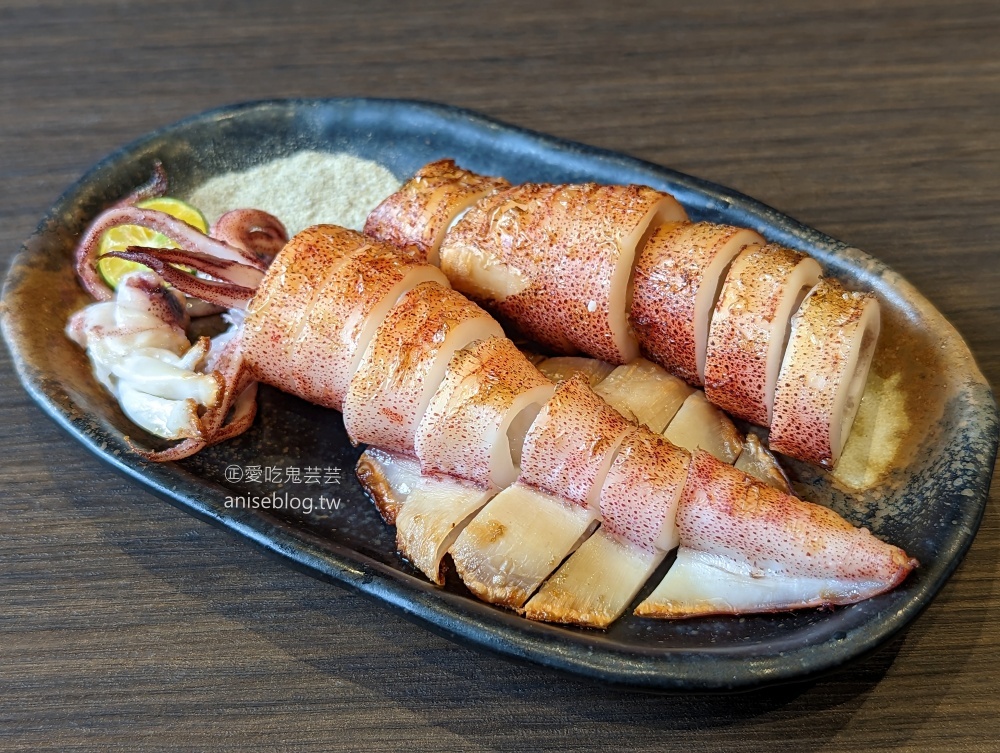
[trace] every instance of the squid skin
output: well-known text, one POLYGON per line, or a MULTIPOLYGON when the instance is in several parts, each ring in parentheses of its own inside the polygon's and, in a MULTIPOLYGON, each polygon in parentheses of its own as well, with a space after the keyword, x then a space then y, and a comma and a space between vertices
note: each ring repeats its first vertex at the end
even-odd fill
POLYGON ((602 487, 619 445, 633 430, 632 424, 591 390, 583 377, 576 376, 558 385, 553 396, 543 407, 526 437, 522 453, 522 468, 520 480, 526 484, 560 496, 582 507, 598 510, 602 487))
POLYGON ((638 344, 628 322, 628 286, 635 256, 650 229, 660 222, 687 218, 681 206, 669 195, 644 186, 602 186, 592 183, 575 185, 522 184, 480 200, 448 233, 440 251, 441 267, 457 289, 480 301, 502 318, 514 322, 524 335, 564 355, 581 351, 618 365, 638 357, 638 344))
POLYGON ((677 512, 677 522, 681 551, 688 552, 678 569, 671 568, 663 582, 636 611, 639 615, 676 618, 715 614, 776 611, 853 603, 894 589, 919 563, 898 547, 880 541, 865 528, 856 528, 827 507, 803 501, 751 478, 701 451, 695 453, 677 512), (733 583, 760 583, 751 605, 730 589, 733 583), (696 570, 685 571, 687 564, 696 570))
POLYGON ((400 248, 416 260, 437 265, 439 248, 454 219, 483 198, 510 187, 510 183, 502 178, 481 175, 459 168, 452 159, 443 159, 426 165, 416 172, 412 178, 371 212, 366 221, 364 229, 365 234, 400 248))
POLYGON ((718 301, 708 334, 704 378, 705 394, 709 401, 731 414, 762 426, 770 425, 775 388, 791 318, 806 293, 820 280, 821 268, 817 261, 800 252, 776 245, 746 247, 734 260, 718 301))
POLYGON ((774 450, 830 468, 836 465, 847 439, 848 429, 853 422, 861 401, 865 377, 869 370, 880 328, 880 308, 875 296, 848 291, 834 281, 824 280, 807 297, 792 323, 792 332, 777 383, 769 443, 774 450))
POLYGON ((506 337, 491 337, 479 341, 455 354, 416 431, 415 450, 425 472, 440 472, 503 488, 513 483, 517 478, 524 435, 537 413, 554 392, 553 386, 506 337))
POLYGON ((387 450, 408 453, 414 452, 418 426, 455 353, 475 341, 504 336, 501 326, 478 306, 452 289, 432 281, 422 283, 404 294, 378 327, 349 385, 343 406, 344 423, 353 442, 373 444, 387 450))
POLYGON ((633 296, 630 311, 630 320, 644 351, 675 375, 698 387, 704 383, 706 348, 710 323, 721 285, 734 258, 747 246, 766 243, 762 236, 751 230, 706 222, 673 222, 658 226, 639 255, 634 272, 633 296))

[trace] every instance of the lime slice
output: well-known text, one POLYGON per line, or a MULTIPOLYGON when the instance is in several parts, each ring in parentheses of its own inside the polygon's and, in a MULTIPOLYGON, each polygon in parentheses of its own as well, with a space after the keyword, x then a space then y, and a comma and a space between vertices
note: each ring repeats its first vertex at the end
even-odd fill
MULTIPOLYGON (((98 255, 100 256, 112 251, 124 251, 130 246, 139 246, 157 248, 177 248, 176 244, 162 234, 137 225, 124 225, 109 229, 100 239, 98 255)), ((208 232, 207 221, 199 210, 183 201, 170 197, 160 197, 137 202, 136 207, 161 211, 184 221, 202 232, 208 232)), ((98 269, 107 284, 114 290, 125 273, 148 268, 139 263, 117 258, 98 260, 98 269)))

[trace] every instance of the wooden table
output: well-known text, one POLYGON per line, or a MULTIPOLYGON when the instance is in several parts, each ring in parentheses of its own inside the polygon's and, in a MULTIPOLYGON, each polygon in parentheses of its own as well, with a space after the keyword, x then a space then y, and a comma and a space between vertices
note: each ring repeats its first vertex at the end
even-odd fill
MULTIPOLYGON (((160 3, 6 0, 0 8, 0 253, 5 264, 57 195, 103 154, 151 129, 215 105, 259 98, 355 95, 422 98, 468 107, 523 126, 639 156, 743 191, 883 259, 919 287, 960 329, 993 384, 1000 384, 1000 6, 995 1, 610 3, 566 2, 441 3, 412 13, 389 1, 341 7, 315 0, 229 4, 182 0, 160 3)), ((174 509, 112 473, 47 419, 21 390, 3 351, 0 398, 0 747, 45 750, 273 749, 294 750, 675 749, 693 751, 997 750, 1000 746, 999 488, 964 566, 909 632, 866 660, 812 684, 730 697, 656 697, 615 692, 462 648, 416 627, 375 602, 291 571, 242 543, 174 509)))

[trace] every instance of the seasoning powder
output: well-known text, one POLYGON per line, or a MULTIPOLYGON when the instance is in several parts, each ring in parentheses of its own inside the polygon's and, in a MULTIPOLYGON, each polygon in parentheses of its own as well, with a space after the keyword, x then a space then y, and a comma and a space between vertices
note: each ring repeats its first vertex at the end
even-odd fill
POLYGON ((335 154, 312 151, 304 151, 244 171, 224 174, 210 179, 191 194, 188 201, 203 212, 209 222, 215 222, 222 214, 233 209, 250 208, 263 210, 279 218, 286 227, 290 236, 309 226, 320 223, 335 224, 361 231, 368 213, 386 197, 398 190, 400 183, 389 171, 377 163, 344 153, 335 154))

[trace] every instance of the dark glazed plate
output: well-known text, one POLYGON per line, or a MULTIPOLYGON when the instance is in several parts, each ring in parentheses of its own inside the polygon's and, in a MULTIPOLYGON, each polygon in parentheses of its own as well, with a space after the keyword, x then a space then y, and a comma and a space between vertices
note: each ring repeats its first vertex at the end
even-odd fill
MULTIPOLYGON (((252 541, 311 574, 342 583, 380 599, 448 636, 504 654, 612 684, 657 690, 733 690, 808 678, 873 650, 914 619, 958 565, 974 537, 985 506, 997 444, 997 412, 992 393, 959 335, 917 291, 881 263, 738 193, 651 164, 501 124, 467 111, 416 102, 346 99, 251 103, 203 113, 144 137, 100 162, 60 198, 14 260, 3 293, 3 330, 26 390, 58 423, 103 460, 176 505, 252 541), (519 181, 642 183, 673 192, 694 217, 753 227, 770 239, 808 252, 851 287, 879 291, 886 319, 874 368, 884 384, 894 384, 894 469, 860 491, 847 493, 832 478, 801 465, 793 466, 803 496, 832 506, 848 519, 905 548, 923 564, 899 589, 875 599, 831 611, 663 622, 624 617, 606 633, 534 623, 473 599, 457 582, 435 589, 395 554, 393 530, 384 526, 351 473, 358 452, 347 441, 339 415, 270 389, 261 390, 258 419, 249 433, 179 464, 149 465, 130 452, 123 436, 137 433, 91 376, 83 354, 62 333, 67 316, 88 300, 75 282, 70 259, 74 241, 97 212, 147 179, 155 159, 163 162, 171 179, 171 194, 184 195, 215 174, 245 168, 306 148, 355 154, 381 163, 402 179, 429 160, 450 155, 469 168, 519 181), (339 509, 325 513, 274 515, 226 506, 226 497, 278 493, 302 496, 319 491, 342 500, 339 509), (257 481, 247 467, 323 468, 322 486, 257 481), (242 480, 226 480, 229 466, 240 467, 242 480), (345 469, 339 486, 325 469, 345 469)), ((877 450, 886 440, 874 424, 866 440, 877 450)))

